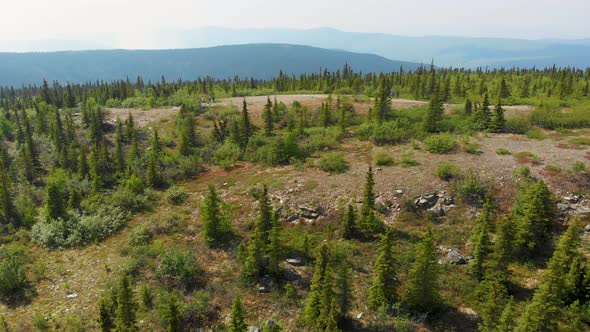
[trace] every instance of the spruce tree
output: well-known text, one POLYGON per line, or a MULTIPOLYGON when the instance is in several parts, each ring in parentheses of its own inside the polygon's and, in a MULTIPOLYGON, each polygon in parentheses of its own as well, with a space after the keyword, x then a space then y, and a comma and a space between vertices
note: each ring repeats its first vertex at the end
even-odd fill
POLYGON ((114 323, 112 317, 112 313, 111 304, 105 298, 101 296, 98 304, 99 308, 98 321, 99 328, 101 332, 111 332, 112 328, 114 327, 114 323))
POLYGON ((389 308, 394 304, 398 297, 397 294, 397 289, 399 285, 399 279, 396 267, 396 263, 393 253, 393 232, 390 228, 383 236, 379 244, 377 259, 375 263, 373 283, 369 289, 368 301, 370 306, 375 309, 382 307, 389 308))
POLYGON ((472 114, 473 108, 473 104, 469 98, 467 98, 465 103, 464 112, 466 116, 470 116, 472 114))
POLYGON ((438 280, 438 263, 436 257, 436 251, 431 226, 428 226, 425 236, 416 248, 416 258, 411 267, 408 277, 408 288, 406 301, 412 309, 422 312, 430 312, 436 309, 440 302, 440 298, 438 280))
POLYGON ((231 310, 229 326, 228 327, 228 332, 246 332, 248 329, 247 325, 245 321, 245 312, 242 306, 241 299, 238 294, 233 301, 231 310))
POLYGON ((85 148, 82 147, 78 156, 78 163, 77 168, 78 172, 78 176, 82 179, 87 177, 89 173, 89 167, 85 148))
POLYGON ((353 239, 356 233, 356 225, 355 221, 356 215, 354 208, 351 203, 349 204, 346 210, 346 212, 343 219, 341 232, 342 238, 347 239, 353 239))
POLYGON ((269 233, 269 242, 267 246, 267 252, 269 260, 267 271, 276 278, 280 277, 281 269, 280 263, 283 261, 283 251, 281 237, 281 228, 279 222, 279 215, 277 211, 273 215, 273 225, 269 233))
POLYGON ((306 305, 303 314, 305 322, 310 326, 314 326, 320 315, 322 309, 322 305, 321 301, 326 279, 330 277, 328 269, 330 257, 330 253, 328 245, 324 243, 320 248, 316 259, 313 277, 311 283, 310 292, 306 301, 306 305))
POLYGON ((255 233, 249 241, 245 251, 245 258, 242 270, 241 277, 242 283, 249 286, 254 284, 258 279, 262 272, 264 267, 263 259, 265 244, 261 240, 260 230, 256 229, 255 233))
POLYGON ((491 126, 491 130, 496 133, 500 133, 504 131, 505 127, 505 124, 504 111, 501 104, 501 101, 499 100, 496 105, 494 109, 494 115, 493 120, 491 126))
POLYGON ((320 125, 325 128, 326 128, 330 125, 331 121, 331 116, 329 106, 329 104, 322 102, 321 106, 320 107, 320 125))
POLYGON ((516 317, 516 304, 513 298, 510 299, 505 306, 503 310, 498 323, 496 327, 495 331, 500 332, 513 332, 515 327, 516 317))
POLYGON ((164 319, 166 326, 166 332, 178 332, 182 331, 180 317, 179 307, 177 298, 174 296, 170 296, 166 299, 165 306, 164 319))
POLYGON ((209 184, 208 191, 202 204, 200 213, 201 215, 201 221, 203 225, 203 233, 205 240, 209 246, 213 246, 222 242, 231 231, 228 216, 224 209, 224 204, 217 192, 213 184, 209 184))
POLYGON ((431 98, 429 107, 425 116, 423 124, 424 130, 428 132, 436 132, 439 128, 438 124, 442 118, 444 112, 444 108, 439 96, 437 90, 435 90, 431 98))
POLYGON ((348 260, 344 260, 337 268, 335 276, 335 297, 338 315, 339 319, 338 320, 340 324, 347 319, 349 311, 352 309, 354 298, 354 293, 351 276, 352 269, 348 260))
POLYGON ((471 241, 473 244, 473 259, 470 266, 471 272, 475 275, 477 279, 482 280, 484 273, 484 265, 486 258, 490 251, 491 243, 489 235, 492 226, 491 224, 494 210, 493 201, 493 195, 490 191, 486 196, 486 200, 471 237, 471 241))
POLYGON ((269 232, 273 226, 272 221, 272 212, 268 195, 268 189, 265 183, 263 189, 258 201, 259 205, 259 215, 255 226, 257 229, 261 242, 265 245, 269 243, 269 232))
POLYGON ((565 283, 566 281, 564 277, 567 273, 572 259, 577 255, 580 242, 580 237, 579 235, 581 228, 578 222, 573 222, 565 233, 560 238, 556 249, 552 257, 548 263, 548 268, 544 275, 543 282, 535 292, 531 301, 527 306, 524 312, 517 321, 515 332, 552 331, 557 330, 557 322, 560 316, 561 307, 564 299, 565 283))
POLYGON ((499 94, 499 98, 504 99, 508 98, 511 96, 510 89, 509 89, 505 79, 503 78, 502 78, 500 83, 499 94))
POLYGON ((133 301, 133 294, 130 285, 129 277, 125 275, 120 277, 117 287, 117 305, 115 322, 116 332, 125 332, 136 331, 135 320, 135 305, 133 301))
POLYGON ((46 200, 45 205, 47 216, 50 220, 57 219, 63 217, 66 209, 66 205, 64 200, 65 194, 64 189, 62 183, 58 180, 54 180, 49 177, 46 186, 46 200))
POLYGON ((264 107, 263 116, 264 123, 265 133, 266 136, 270 136, 272 135, 273 127, 273 121, 272 106, 273 108, 272 102, 271 102, 269 97, 267 97, 267 102, 264 107))
POLYGON ((364 232, 373 233, 381 231, 383 226, 381 222, 375 214, 374 207, 375 209, 375 201, 374 186, 373 171, 370 165, 366 177, 363 199, 360 212, 360 218, 359 223, 364 232))
POLYGON ((17 215, 15 206, 13 201, 11 183, 10 178, 8 172, 8 167, 6 158, 4 155, 6 151, 4 147, 0 142, 0 154, 4 156, 0 160, 0 204, 1 212, 0 219, 0 224, 6 225, 10 223, 16 224, 17 220, 17 215))
POLYGON ((554 207, 552 195, 545 182, 541 180, 537 181, 528 180, 519 190, 517 197, 512 209, 512 219, 514 223, 514 244, 515 248, 522 258, 530 257, 550 238, 551 226, 554 214, 554 207))
POLYGON ((125 169, 125 159, 123 149, 124 138, 123 127, 123 123, 118 117, 116 121, 115 138, 114 167, 115 171, 119 174, 123 174, 125 169))
POLYGON ((160 172, 159 157, 161 148, 157 129, 154 129, 149 153, 148 162, 146 173, 146 179, 148 184, 153 187, 156 187, 160 185, 162 180, 160 172))
POLYGON ((481 119, 481 129, 489 130, 491 129, 492 119, 492 115, 490 109, 489 99, 487 93, 486 95, 485 93, 484 98, 482 105, 481 114, 482 114, 481 119))
POLYGON ((250 138, 253 132, 253 127, 251 122, 247 105, 245 97, 243 103, 241 115, 240 130, 240 145, 244 150, 247 145, 250 138))

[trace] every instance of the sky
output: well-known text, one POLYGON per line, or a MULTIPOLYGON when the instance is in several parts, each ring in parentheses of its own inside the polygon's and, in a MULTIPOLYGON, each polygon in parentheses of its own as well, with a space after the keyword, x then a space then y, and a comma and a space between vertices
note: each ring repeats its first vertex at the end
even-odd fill
POLYGON ((345 0, 216 0, 6 0, 2 5, 3 16, 0 20, 0 51, 16 50, 25 51, 40 49, 58 44, 60 40, 80 40, 80 47, 97 48, 107 47, 128 48, 158 48, 163 42, 159 36, 161 31, 180 30, 209 26, 233 28, 292 28, 301 29, 329 27, 346 31, 377 32, 414 36, 439 35, 478 37, 507 37, 531 39, 552 38, 564 38, 569 39, 590 38, 590 0, 584 0, 345 0))

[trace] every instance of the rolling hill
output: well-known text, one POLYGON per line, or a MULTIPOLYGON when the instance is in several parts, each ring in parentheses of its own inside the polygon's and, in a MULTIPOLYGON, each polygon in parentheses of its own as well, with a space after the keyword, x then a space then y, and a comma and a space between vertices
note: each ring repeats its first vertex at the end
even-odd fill
POLYGON ((524 67, 542 67, 555 65, 560 66, 590 67, 590 39, 570 40, 557 39, 531 40, 509 38, 481 38, 438 36, 417 37, 378 33, 347 32, 329 28, 323 28, 302 30, 292 29, 234 29, 211 27, 183 31, 170 31, 162 35, 162 42, 172 47, 207 47, 226 44, 257 43, 287 43, 375 54, 391 59, 423 63, 430 63, 432 59, 436 65, 471 68, 488 66, 493 68, 517 66, 524 67))
POLYGON ((317 72, 321 69, 335 70, 340 69, 347 63, 356 71, 369 72, 386 72, 397 71, 401 66, 409 70, 417 68, 420 64, 392 60, 376 55, 324 49, 306 46, 279 44, 249 44, 190 49, 148 50, 103 50, 36 53, 0 53, 0 85, 38 84, 45 78, 52 81, 67 82, 81 82, 101 80, 108 81, 127 78, 133 79, 140 75, 146 80, 159 80, 163 76, 168 80, 186 80, 207 76, 218 78, 230 78, 235 76, 268 79, 277 75, 281 69, 286 74, 296 74, 317 72))

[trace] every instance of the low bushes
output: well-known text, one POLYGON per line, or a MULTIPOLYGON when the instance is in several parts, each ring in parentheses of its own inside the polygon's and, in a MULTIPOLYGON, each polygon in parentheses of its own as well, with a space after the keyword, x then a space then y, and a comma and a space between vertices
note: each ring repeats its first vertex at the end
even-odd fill
POLYGON ((456 184, 456 189, 459 194, 465 202, 475 205, 480 205, 483 203, 486 192, 486 186, 479 178, 476 174, 470 172, 460 181, 456 184))
POLYGON ((166 192, 166 200, 171 204, 175 205, 179 205, 183 203, 188 197, 188 194, 181 188, 177 186, 171 186, 166 192))
POLYGON ((349 168, 349 164, 345 159, 343 153, 330 153, 322 156, 318 162, 318 167, 322 170, 326 172, 333 173, 342 173, 346 172, 349 168))
POLYGON ((196 287, 202 283, 203 271, 197 264, 196 260, 192 253, 188 250, 183 250, 174 248, 167 251, 162 257, 157 272, 158 276, 166 283, 171 286, 180 287, 189 290, 196 287))
POLYGON ((67 247, 85 244, 105 238, 123 227, 128 221, 130 214, 117 207, 103 206, 96 213, 88 215, 82 214, 74 210, 70 210, 65 217, 36 223, 32 228, 32 237, 34 241, 43 246, 55 248, 60 247, 67 247))
POLYGON ((443 163, 438 165, 435 172, 436 176, 443 180, 447 181, 460 176, 461 172, 461 171, 458 165, 447 163, 443 163))
POLYGON ((238 145, 227 140, 221 147, 214 152, 213 157, 213 162, 217 165, 221 166, 224 170, 228 170, 234 167, 238 160, 241 154, 241 150, 238 145))
POLYGON ((391 166, 395 164, 395 160, 388 154, 384 152, 379 152, 375 154, 374 159, 375 165, 380 166, 391 166))
POLYGON ((23 251, 3 249, 0 252, 0 299, 7 300, 24 291, 28 284, 25 268, 25 259, 23 251))
POLYGON ((457 147, 457 142, 455 136, 451 134, 447 133, 440 133, 442 134, 437 134, 429 136, 424 141, 425 147, 426 145, 426 150, 432 153, 441 154, 448 153, 454 151, 457 147))

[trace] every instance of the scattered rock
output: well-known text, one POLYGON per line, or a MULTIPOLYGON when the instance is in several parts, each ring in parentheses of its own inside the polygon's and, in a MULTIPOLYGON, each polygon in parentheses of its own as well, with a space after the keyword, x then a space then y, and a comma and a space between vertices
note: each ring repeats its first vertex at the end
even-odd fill
POLYGON ((283 277, 288 281, 294 281, 301 280, 302 278, 302 277, 295 269, 287 267, 287 268, 284 269, 283 273, 283 277))
POLYGON ((261 293, 266 293, 270 292, 276 288, 276 284, 274 280, 274 279, 269 276, 264 276, 259 282, 257 286, 258 291, 261 293))
POLYGON ((467 307, 462 307, 462 306, 458 308, 460 312, 472 318, 472 319, 476 319, 479 318, 479 317, 476 311, 471 308, 467 307))
POLYGON ((296 258, 289 258, 285 260, 286 263, 293 266, 302 266, 303 264, 301 260, 302 259, 296 258))
POLYGON ((459 250, 446 248, 442 246, 439 246, 439 250, 443 252, 446 252, 446 254, 443 258, 438 261, 439 264, 446 264, 444 263, 459 265, 467 264, 472 258, 472 256, 466 256, 457 251, 459 250))
POLYGON ((570 206, 566 204, 561 203, 557 203, 557 209, 561 212, 565 212, 569 210, 570 210, 570 206))
POLYGON ((78 296, 78 294, 76 293, 71 293, 67 295, 66 298, 73 299, 73 298, 77 298, 78 296))
POLYGON ((561 201, 557 203, 556 207, 559 212, 564 213, 569 213, 575 215, 585 215, 590 214, 590 201, 578 195, 571 195, 562 197, 561 201))
POLYGON ((262 330, 259 327, 255 326, 249 326, 247 331, 250 332, 259 332, 262 330))

